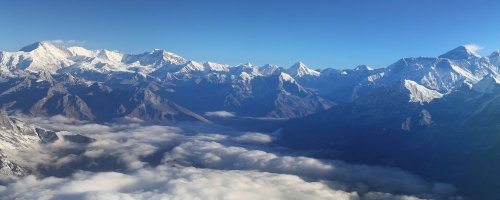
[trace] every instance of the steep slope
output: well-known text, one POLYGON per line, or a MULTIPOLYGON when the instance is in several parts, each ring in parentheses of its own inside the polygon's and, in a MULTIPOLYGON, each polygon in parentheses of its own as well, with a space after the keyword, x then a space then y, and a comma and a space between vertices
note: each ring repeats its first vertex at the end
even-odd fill
POLYGON ((80 78, 76 78, 68 74, 62 75, 54 75, 52 81, 39 81, 39 77, 35 76, 29 77, 8 79, 0 84, 0 100, 4 109, 10 110, 33 116, 45 116, 62 115, 76 119, 101 121, 109 121, 115 118, 131 116, 147 120, 169 121, 186 120, 207 121, 207 120, 183 107, 155 94, 148 87, 155 88, 155 85, 140 79, 131 82, 123 79, 116 79, 108 80, 106 85, 97 83, 91 84, 80 78))
POLYGON ((96 119, 88 105, 77 95, 71 94, 62 86, 58 85, 59 86, 53 86, 49 88, 46 96, 39 100, 31 107, 29 111, 30 115, 35 116, 51 116, 59 114, 76 119, 91 120, 96 119))
MULTIPOLYGON (((156 95, 151 91, 147 89, 137 89, 127 102, 123 104, 125 109, 125 113, 130 110, 127 116, 132 117, 139 118, 152 121, 175 121, 198 120, 204 122, 211 122, 203 117, 191 111, 172 102, 160 97, 156 95)), ((120 107, 120 109, 124 107, 120 107)))
POLYGON ((176 102, 181 102, 183 106, 190 108, 196 112, 201 113, 223 110, 236 113, 240 116, 261 117, 286 118, 293 118, 307 115, 328 108, 332 104, 327 100, 323 99, 312 92, 302 87, 298 82, 288 75, 284 73, 278 75, 268 76, 254 76, 242 71, 240 76, 219 76, 214 74, 189 80, 178 80, 173 82, 175 85, 175 92, 163 94, 176 102))
POLYGON ((0 124, 1 128, 0 133, 0 175, 13 175, 20 176, 32 173, 35 169, 27 163, 17 159, 16 154, 34 148, 39 143, 51 143, 58 139, 58 137, 55 132, 47 130, 26 124, 14 118, 8 117, 2 112, 0 112, 0 124))
POLYGON ((480 56, 471 48, 465 45, 461 46, 460 46, 438 57, 443 58, 444 58, 452 60, 467 60, 480 58, 480 56))
POLYGON ((280 74, 280 73, 284 72, 284 69, 276 65, 267 64, 259 68, 259 72, 260 71, 262 75, 267 76, 280 74))
POLYGON ((286 70, 286 73, 295 78, 299 77, 299 78, 308 76, 312 76, 312 77, 321 75, 319 74, 321 73, 312 69, 308 68, 308 66, 301 62, 297 62, 286 70))
POLYGON ((428 89, 425 87, 413 81, 409 80, 404 80, 404 88, 408 90, 410 94, 410 102, 417 102, 422 104, 424 103, 428 103, 437 98, 441 98, 443 95, 436 91, 428 89))

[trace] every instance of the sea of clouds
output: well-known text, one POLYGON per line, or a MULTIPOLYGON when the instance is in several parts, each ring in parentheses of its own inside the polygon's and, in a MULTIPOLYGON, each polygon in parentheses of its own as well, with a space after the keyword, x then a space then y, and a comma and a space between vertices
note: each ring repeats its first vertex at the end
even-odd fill
POLYGON ((323 160, 302 156, 293 150, 275 146, 271 134, 237 131, 219 126, 196 123, 187 123, 163 125, 155 125, 134 119, 127 119, 107 124, 96 124, 72 120, 59 116, 48 118, 25 118, 24 121, 57 131, 61 139, 63 135, 79 134, 95 139, 87 142, 76 142, 62 139, 50 144, 37 145, 30 151, 17 153, 16 157, 24 164, 39 169, 37 174, 23 177, 0 177, 0 199, 7 199, 192 199, 364 199, 428 199, 452 196, 456 189, 452 185, 427 180, 396 168, 351 164, 336 160, 323 160))

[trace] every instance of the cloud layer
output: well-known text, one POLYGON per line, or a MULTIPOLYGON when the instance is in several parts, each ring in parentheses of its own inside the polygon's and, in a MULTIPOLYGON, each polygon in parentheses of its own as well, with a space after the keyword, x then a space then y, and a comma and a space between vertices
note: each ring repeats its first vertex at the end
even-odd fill
POLYGON ((78 172, 67 178, 54 178, 36 179, 33 175, 20 179, 0 190, 3 197, 11 198, 42 199, 355 199, 358 194, 331 189, 325 184, 317 182, 307 182, 296 176, 247 171, 225 171, 195 168, 191 167, 170 167, 161 165, 155 168, 145 168, 130 174, 111 172, 92 173, 88 172, 78 172))
POLYGON ((428 181, 399 169, 349 164, 341 161, 316 159, 308 157, 294 155, 292 150, 284 150, 272 144, 272 137, 263 133, 253 133, 233 131, 199 124, 182 124, 174 126, 166 126, 150 125, 138 120, 128 119, 114 124, 93 124, 71 120, 58 116, 50 118, 37 118, 25 119, 35 124, 54 130, 60 130, 59 135, 79 133, 96 139, 88 144, 77 144, 62 140, 52 144, 37 147, 27 155, 17 155, 23 159, 35 158, 28 163, 41 166, 45 176, 36 177, 32 175, 21 178, 12 177, 0 179, 0 196, 10 199, 192 199, 389 199, 410 199, 444 197, 453 194, 454 189, 451 185, 428 181), (57 175, 60 179, 46 175, 57 175))

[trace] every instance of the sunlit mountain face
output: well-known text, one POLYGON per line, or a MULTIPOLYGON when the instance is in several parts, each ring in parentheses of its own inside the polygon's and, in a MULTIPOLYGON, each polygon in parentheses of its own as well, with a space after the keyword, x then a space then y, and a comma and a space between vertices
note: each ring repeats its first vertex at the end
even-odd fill
POLYGON ((384 68, 376 68, 362 65, 353 69, 311 68, 300 61, 289 67, 271 65, 257 66, 250 63, 234 65, 188 60, 174 53, 156 49, 146 53, 130 54, 107 50, 89 50, 82 47, 65 46, 52 42, 39 42, 12 52, 0 51, 0 104, 3 110, 0 116, 0 199, 327 199, 494 199, 499 196, 500 177, 496 171, 500 168, 500 140, 498 136, 500 120, 500 55, 497 51, 488 56, 479 56, 471 46, 460 46, 437 57, 419 57, 403 58, 384 68))

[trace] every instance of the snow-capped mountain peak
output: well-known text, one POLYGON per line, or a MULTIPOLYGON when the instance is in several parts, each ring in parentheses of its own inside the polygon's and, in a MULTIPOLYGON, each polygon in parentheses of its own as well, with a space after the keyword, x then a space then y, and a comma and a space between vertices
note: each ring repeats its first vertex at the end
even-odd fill
POLYGON ((133 55, 128 55, 124 58, 124 62, 127 64, 138 63, 141 65, 146 66, 151 65, 160 67, 166 64, 171 64, 180 65, 184 64, 188 61, 187 60, 178 55, 175 54, 167 51, 158 49, 154 49, 153 51, 144 53, 143 54, 133 55))
POLYGON ((492 54, 491 53, 489 57, 491 58, 492 57, 500 57, 500 50, 498 50, 494 51, 492 54))
POLYGON ((15 60, 16 62, 10 63, 10 66, 4 66, 11 69, 19 69, 37 73, 44 71, 54 73, 61 68, 69 66, 75 62, 69 59, 71 53, 65 48, 56 46, 49 42, 38 42, 22 48, 19 52, 13 52, 9 54, 10 60, 15 60))
POLYGON ((495 51, 488 56, 489 61, 495 66, 500 66, 500 50, 497 50, 495 51))
POLYGON ((208 61, 210 62, 205 62, 204 64, 205 68, 211 71, 222 71, 226 72, 230 69, 228 69, 228 65, 222 64, 212 62, 208 61))
POLYGON ((241 64, 239 66, 249 67, 254 68, 252 67, 256 67, 256 66, 249 62, 241 64))
POLYGON ((374 69, 366 65, 360 65, 358 66, 353 70, 360 71, 370 71, 374 69))
POLYGON ((96 51, 89 50, 82 47, 79 47, 75 46, 73 47, 69 47, 68 46, 67 51, 69 51, 72 56, 81 57, 95 57, 96 55, 96 51))
POLYGON ((238 75, 244 72, 248 75, 256 76, 260 75, 259 68, 256 66, 250 63, 246 63, 244 64, 240 64, 236 66, 231 68, 231 70, 234 74, 238 75))
POLYGON ((296 63, 286 70, 287 73, 293 77, 297 77, 312 76, 319 76, 320 74, 321 73, 312 69, 308 68, 308 66, 301 62, 298 62, 296 63))
POLYGON ((282 68, 276 65, 267 64, 261 67, 260 68, 260 72, 265 76, 277 74, 282 72, 283 71, 282 68))
POLYGON ((112 61, 117 62, 121 62, 123 58, 123 54, 119 53, 120 52, 106 50, 102 50, 98 52, 98 57, 112 61))
POLYGON ((21 48, 19 51, 27 52, 31 52, 37 50, 37 49, 52 48, 58 48, 53 45, 47 42, 38 42, 31 44, 21 48))
POLYGON ((36 43, 26 46, 20 49, 21 52, 25 52, 40 56, 47 56, 62 57, 66 57, 69 55, 69 51, 66 48, 60 47, 48 42, 36 42, 36 43))
POLYGON ((475 84, 474 84, 472 88, 476 91, 486 93, 491 93, 500 83, 500 82, 497 77, 496 77, 492 75, 487 75, 485 77, 475 84))
POLYGON ((156 56, 161 56, 162 59, 168 61, 173 62, 171 63, 177 64, 186 63, 187 61, 187 60, 180 56, 174 53, 170 52, 168 52, 164 50, 155 49, 149 54, 156 56))
POLYGON ((440 58, 444 58, 452 60, 463 60, 476 58, 480 58, 481 57, 477 54, 476 49, 468 45, 462 45, 444 54, 439 56, 440 58))

